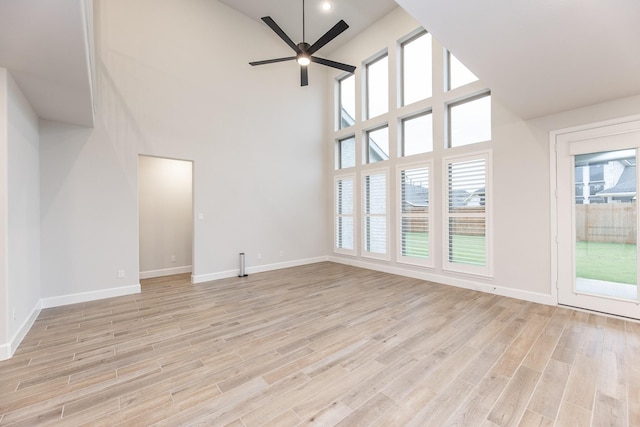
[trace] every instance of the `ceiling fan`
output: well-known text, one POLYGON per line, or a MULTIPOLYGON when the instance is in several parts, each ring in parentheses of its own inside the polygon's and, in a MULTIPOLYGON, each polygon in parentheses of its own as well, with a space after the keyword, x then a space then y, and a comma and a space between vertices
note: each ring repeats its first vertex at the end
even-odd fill
POLYGON ((303 41, 297 44, 293 42, 289 36, 282 30, 270 16, 260 18, 282 39, 295 51, 296 55, 294 56, 251 62, 250 65, 254 66, 287 61, 292 60, 296 60, 300 66, 301 76, 301 86, 308 86, 308 71, 307 66, 312 62, 353 73, 357 67, 314 56, 313 54, 343 32, 350 27, 344 20, 341 20, 322 36, 312 45, 305 42, 305 8, 303 0, 303 6, 302 10, 303 14, 303 41))

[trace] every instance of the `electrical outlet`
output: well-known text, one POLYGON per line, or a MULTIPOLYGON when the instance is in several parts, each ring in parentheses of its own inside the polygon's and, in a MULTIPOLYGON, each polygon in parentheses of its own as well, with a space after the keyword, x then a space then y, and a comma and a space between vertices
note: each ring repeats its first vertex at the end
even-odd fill
POLYGON ((117 278, 119 279, 123 279, 125 276, 125 270, 121 269, 120 268, 117 272, 117 278))
POLYGON ((175 255, 171 255, 170 259, 172 263, 173 262, 176 262, 176 257, 175 255))
POLYGON ((16 321, 17 319, 17 315, 15 307, 13 310, 13 320, 16 321))
POLYGON ((282 257, 284 256, 284 251, 282 250, 279 251, 279 256, 282 257))
POLYGON ((259 253, 257 255, 258 260, 261 260, 262 259, 262 255, 263 254, 259 253))

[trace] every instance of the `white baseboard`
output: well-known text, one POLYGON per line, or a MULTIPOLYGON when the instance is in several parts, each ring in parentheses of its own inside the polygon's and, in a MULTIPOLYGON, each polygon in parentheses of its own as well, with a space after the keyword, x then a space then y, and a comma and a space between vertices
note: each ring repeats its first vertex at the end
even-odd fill
MULTIPOLYGON (((270 264, 252 267, 247 267, 244 271, 248 274, 253 274, 270 271, 317 263, 322 262, 329 261, 329 256, 323 256, 321 257, 309 258, 284 262, 280 263, 270 264)), ((192 283, 196 284, 233 277, 237 277, 239 272, 238 270, 228 270, 220 272, 200 275, 192 275, 192 283)))
POLYGON ((140 284, 100 290, 66 295, 41 299, 41 308, 48 308, 66 305, 97 300, 107 298, 140 293, 141 289, 140 284))
POLYGON ((190 273, 192 272, 192 266, 191 265, 187 266, 177 267, 163 269, 140 272, 139 275, 140 279, 146 279, 166 276, 179 274, 190 273))
POLYGON ((36 303, 36 304, 27 318, 16 332, 11 340, 7 343, 0 345, 0 360, 5 360, 11 358, 18 347, 33 325, 39 314, 42 308, 41 300, 36 303))
POLYGON ((472 280, 472 278, 459 278, 446 276, 427 271, 420 271, 379 264, 363 261, 353 258, 345 258, 334 256, 330 256, 329 261, 382 272, 404 276, 467 289, 504 296, 547 305, 557 306, 557 302, 552 295, 503 287, 488 283, 484 283, 472 280))

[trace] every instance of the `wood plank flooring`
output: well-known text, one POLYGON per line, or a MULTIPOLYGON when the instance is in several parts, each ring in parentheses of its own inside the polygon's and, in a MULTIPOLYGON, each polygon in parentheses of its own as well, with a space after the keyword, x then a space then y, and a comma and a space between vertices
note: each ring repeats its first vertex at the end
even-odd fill
POLYGON ((562 308, 551 307, 332 263, 311 265, 191 286, 186 275, 143 281, 141 294, 43 310, 13 358, 0 363, 0 425, 137 426, 147 425, 294 426, 300 425, 353 426, 640 426, 640 324, 562 308))

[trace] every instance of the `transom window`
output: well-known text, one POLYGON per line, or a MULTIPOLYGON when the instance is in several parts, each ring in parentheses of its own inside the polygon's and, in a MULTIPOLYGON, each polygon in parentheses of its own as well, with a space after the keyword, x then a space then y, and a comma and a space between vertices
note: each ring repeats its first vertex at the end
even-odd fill
POLYGON ((385 126, 366 132, 367 156, 368 163, 373 163, 388 160, 389 158, 389 131, 388 126, 385 126))
POLYGON ((356 152, 355 137, 352 136, 341 140, 337 141, 336 169, 341 169, 353 167, 356 165, 356 152))
POLYGON ((431 35, 424 30, 402 44, 402 98, 401 105, 407 105, 432 96, 432 42, 431 35))
POLYGON ((477 76, 474 74, 452 54, 448 51, 446 51, 446 69, 447 69, 445 86, 446 90, 452 90, 478 80, 477 76))
POLYGON ((355 75, 353 74, 341 79, 339 83, 339 129, 347 128, 355 123, 356 112, 355 91, 355 75))
POLYGON ((367 119, 372 118, 387 113, 389 106, 389 84, 388 61, 388 54, 379 57, 366 65, 367 89, 367 119))
POLYGON ((476 97, 470 98, 448 105, 449 129, 449 147, 457 147, 491 140, 491 99, 490 92, 476 97))
POLYGON ((426 112, 406 118, 402 120, 402 133, 401 156, 407 156, 431 152, 433 149, 433 125, 431 112, 426 112))

